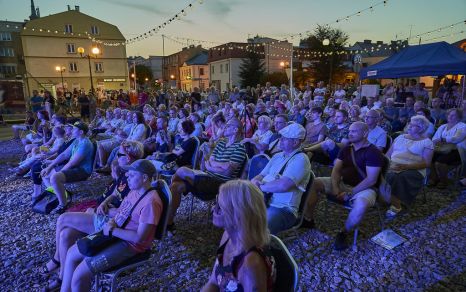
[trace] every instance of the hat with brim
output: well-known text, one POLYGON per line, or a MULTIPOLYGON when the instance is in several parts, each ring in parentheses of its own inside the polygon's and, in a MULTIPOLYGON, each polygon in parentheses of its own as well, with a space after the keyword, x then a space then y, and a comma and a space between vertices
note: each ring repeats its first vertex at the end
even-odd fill
POLYGON ((134 161, 132 164, 128 165, 122 166, 122 169, 127 170, 131 170, 146 174, 151 177, 153 177, 156 172, 156 168, 155 167, 149 160, 145 159, 141 159, 134 161))

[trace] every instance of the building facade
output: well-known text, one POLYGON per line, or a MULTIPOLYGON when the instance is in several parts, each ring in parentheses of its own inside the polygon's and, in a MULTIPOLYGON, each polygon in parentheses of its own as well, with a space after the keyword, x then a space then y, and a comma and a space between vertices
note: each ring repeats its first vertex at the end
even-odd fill
POLYGON ((181 89, 185 91, 191 92, 196 87, 203 91, 209 87, 209 66, 207 62, 208 58, 208 53, 203 51, 198 54, 192 58, 186 61, 180 68, 180 74, 181 89))
POLYGON ((25 24, 21 34, 25 65, 27 70, 26 83, 29 90, 36 89, 47 89, 53 92, 62 87, 62 75, 63 77, 63 87, 67 90, 79 89, 90 90, 92 86, 96 89, 101 88, 107 90, 129 89, 128 71, 125 40, 119 29, 115 26, 80 12, 77 5, 74 10, 68 7, 68 11, 40 18, 33 19, 25 24), (99 52, 95 55, 92 48, 98 48, 99 52), (79 53, 78 48, 84 48, 84 54, 79 53), (61 75, 57 68, 61 68, 61 75))
POLYGON ((190 45, 189 47, 185 47, 180 51, 165 57, 163 57, 163 78, 166 83, 168 80, 169 87, 181 89, 180 69, 186 61, 192 58, 201 52, 206 51, 201 45, 196 46, 190 45))

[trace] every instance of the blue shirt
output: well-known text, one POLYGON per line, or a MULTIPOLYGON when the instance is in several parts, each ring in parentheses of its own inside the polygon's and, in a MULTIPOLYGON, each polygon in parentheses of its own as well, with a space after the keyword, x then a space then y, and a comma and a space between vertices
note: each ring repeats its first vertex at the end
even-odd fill
POLYGON ((32 96, 30 100, 31 104, 34 103, 42 103, 37 105, 32 105, 32 111, 35 113, 43 109, 42 102, 43 104, 43 98, 40 96, 32 96))
POLYGON ((75 167, 79 168, 83 168, 87 173, 87 174, 91 174, 92 170, 93 162, 94 146, 90 140, 86 137, 86 138, 79 139, 75 139, 71 145, 70 144, 71 150, 71 157, 72 157, 77 154, 79 154, 83 157, 85 157, 80 162, 78 166, 75 167))

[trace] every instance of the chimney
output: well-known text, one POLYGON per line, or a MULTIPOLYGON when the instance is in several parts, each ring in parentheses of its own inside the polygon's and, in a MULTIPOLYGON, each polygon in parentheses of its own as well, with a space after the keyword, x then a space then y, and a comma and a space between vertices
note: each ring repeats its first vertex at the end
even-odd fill
POLYGON ((80 11, 80 7, 79 6, 75 6, 75 11, 79 12, 80 11))
POLYGON ((383 41, 377 41, 377 43, 376 41, 377 45, 383 45, 383 41))
POLYGON ((371 44, 372 43, 371 40, 364 39, 366 40, 362 41, 365 43, 363 44, 371 44))
POLYGON ((71 9, 70 5, 67 5, 68 11, 72 10, 71 9))

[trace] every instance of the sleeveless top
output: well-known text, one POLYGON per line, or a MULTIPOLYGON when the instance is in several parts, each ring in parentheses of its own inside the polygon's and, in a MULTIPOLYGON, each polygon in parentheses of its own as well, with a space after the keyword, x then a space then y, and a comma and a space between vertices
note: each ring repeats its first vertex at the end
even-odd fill
POLYGON ((217 284, 221 291, 235 291, 240 292, 244 291, 242 284, 237 280, 238 272, 242 265, 245 257, 251 252, 256 252, 262 257, 266 265, 267 277, 267 291, 272 291, 276 276, 276 267, 275 260, 268 248, 263 249, 256 247, 251 247, 248 251, 244 251, 240 254, 233 257, 232 262, 224 266, 223 259, 224 251, 229 239, 217 250, 217 257, 214 268, 217 284))

